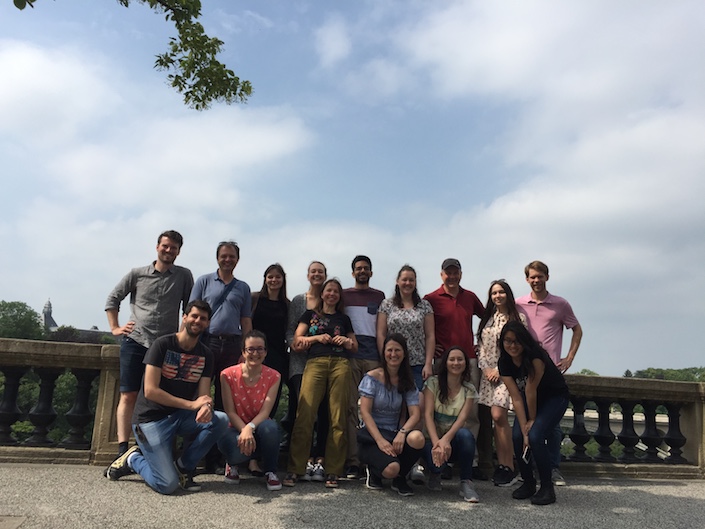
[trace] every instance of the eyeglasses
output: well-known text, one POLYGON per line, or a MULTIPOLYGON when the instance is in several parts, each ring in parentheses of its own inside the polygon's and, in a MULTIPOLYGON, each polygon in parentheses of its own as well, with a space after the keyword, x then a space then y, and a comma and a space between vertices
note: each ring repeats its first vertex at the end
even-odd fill
POLYGON ((511 340, 505 339, 504 338, 503 343, 505 347, 515 346, 522 345, 516 340, 511 340))
POLYGON ((248 347, 244 349, 244 351, 250 354, 256 354, 254 353, 260 354, 264 353, 267 349, 264 347, 248 347))

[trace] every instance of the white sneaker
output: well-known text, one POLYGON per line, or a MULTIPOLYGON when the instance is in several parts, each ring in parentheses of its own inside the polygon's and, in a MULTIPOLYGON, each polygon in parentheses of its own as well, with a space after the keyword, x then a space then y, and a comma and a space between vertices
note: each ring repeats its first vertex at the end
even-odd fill
POLYGON ((566 486, 566 481, 562 474, 560 472, 558 468, 553 468, 552 471, 551 475, 552 481, 555 486, 566 486))
POLYGON ((313 466, 313 471, 311 479, 312 481, 323 482, 326 480, 325 475, 325 471, 323 465, 320 463, 315 463, 313 466))
POLYGON ((425 484, 425 476, 423 467, 419 464, 415 464, 412 468, 409 473, 409 478, 414 484, 421 485, 425 484))
POLYGON ((466 501, 472 503, 479 503, 479 496, 475 490, 473 482, 469 480, 462 480, 460 483, 459 495, 466 501))
POLYGON ((276 473, 272 472, 266 472, 265 474, 267 486, 268 491, 277 491, 282 489, 282 484, 279 478, 276 473))
POLYGON ((228 484, 237 485, 240 483, 240 478, 237 466, 235 465, 231 466, 226 463, 224 477, 224 482, 228 484))
POLYGON ((305 473, 302 475, 300 479, 304 481, 312 481, 314 473, 314 466, 312 462, 308 461, 306 467, 305 473))

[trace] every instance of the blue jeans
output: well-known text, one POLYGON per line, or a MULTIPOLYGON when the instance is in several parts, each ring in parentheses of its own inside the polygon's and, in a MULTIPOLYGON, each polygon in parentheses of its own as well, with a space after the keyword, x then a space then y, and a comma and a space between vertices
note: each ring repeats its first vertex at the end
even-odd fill
POLYGON ((244 455, 237 444, 240 436, 239 432, 233 427, 228 428, 223 436, 218 442, 218 447, 225 456, 228 464, 232 466, 246 462, 252 459, 261 459, 264 472, 276 472, 278 460, 280 441, 281 443, 279 428, 276 422, 271 419, 267 419, 258 425, 254 433, 256 448, 255 452, 249 456, 244 455))
POLYGON ((226 413, 214 411, 211 423, 199 423, 195 422, 196 412, 188 410, 178 410, 163 419, 133 426, 133 431, 142 454, 136 454, 130 461, 130 467, 145 480, 150 487, 161 494, 171 494, 179 485, 179 479, 174 464, 172 447, 176 436, 192 436, 194 440, 181 456, 182 469, 192 471, 209 450, 222 436, 228 427, 228 419, 226 413))
MULTIPOLYGON (((549 446, 545 443, 551 436, 555 436, 556 428, 563 416, 568 406, 568 397, 555 396, 542 403, 541 407, 537 409, 537 415, 529 434, 529 443, 534 461, 537 467, 542 485, 551 483, 552 457, 549 446)), ((523 452, 523 434, 520 428, 519 421, 515 418, 513 428, 513 442, 520 472, 525 483, 536 482, 530 465, 524 462, 521 456, 523 452)))
MULTIPOLYGON (((456 462, 459 464, 461 480, 472 480, 472 468, 476 445, 475 439, 472 433, 466 428, 462 426, 451 441, 451 455, 448 462, 456 462)), ((430 472, 436 474, 441 473, 446 464, 441 467, 437 467, 433 462, 432 455, 432 443, 428 439, 423 449, 424 451, 423 456, 428 465, 430 472)))

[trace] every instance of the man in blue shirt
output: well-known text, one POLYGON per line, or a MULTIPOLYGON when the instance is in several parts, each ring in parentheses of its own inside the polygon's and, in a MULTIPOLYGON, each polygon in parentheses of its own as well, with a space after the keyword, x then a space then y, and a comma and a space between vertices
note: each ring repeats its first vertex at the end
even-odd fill
MULTIPOLYGON (((235 241, 223 241, 218 244, 216 252, 218 268, 214 273, 205 274, 197 279, 191 292, 190 301, 200 299, 206 301, 212 308, 212 314, 205 343, 214 355, 214 369, 213 378, 215 385, 215 409, 222 411, 223 407, 220 380, 220 371, 238 363, 241 352, 241 342, 242 336, 252 330, 251 305, 251 292, 248 284, 234 277, 233 272, 239 261, 240 255, 239 247, 235 241)), ((206 468, 210 471, 215 471, 216 464, 215 460, 218 456, 215 446, 206 459, 206 468)))

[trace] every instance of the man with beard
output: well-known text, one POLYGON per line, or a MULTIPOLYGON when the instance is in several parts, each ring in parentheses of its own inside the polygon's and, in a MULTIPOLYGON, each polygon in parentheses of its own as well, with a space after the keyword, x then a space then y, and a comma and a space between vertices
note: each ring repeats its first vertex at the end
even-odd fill
POLYGON ((183 239, 180 233, 170 230, 159 234, 157 248, 157 259, 150 265, 132 269, 117 285, 108 297, 105 308, 112 335, 123 337, 120 349, 120 396, 117 409, 117 432, 119 447, 118 456, 127 452, 131 430, 130 423, 144 372, 143 358, 148 349, 157 338, 178 331, 179 309, 187 304, 194 283, 192 274, 188 269, 174 264, 183 244, 183 239), (121 302, 130 295, 130 320, 123 326, 119 325, 118 314, 121 302))
POLYGON ((358 351, 350 356, 350 368, 352 379, 350 385, 348 424, 348 445, 346 479, 357 479, 361 476, 357 454, 357 428, 359 423, 358 408, 358 386, 365 373, 380 366, 380 354, 377 347, 376 334, 376 323, 378 309, 385 297, 383 292, 369 286, 369 281, 373 274, 370 258, 364 255, 358 255, 351 261, 352 275, 355 280, 355 287, 343 290, 344 311, 350 319, 358 342, 358 351))
POLYGON ((213 401, 210 395, 211 379, 214 367, 213 355, 199 340, 200 335, 208 326, 212 309, 205 301, 197 300, 188 304, 182 318, 183 325, 179 332, 158 338, 149 349, 144 358, 145 376, 138 396, 132 421, 132 427, 138 444, 116 459, 108 468, 107 477, 113 481, 134 472, 140 475, 151 488, 162 494, 171 494, 178 487, 188 491, 197 492, 202 488, 189 477, 199 461, 224 433, 228 426, 227 414, 213 410, 213 401), (177 435, 194 439, 175 462, 173 458, 173 445, 177 435))

